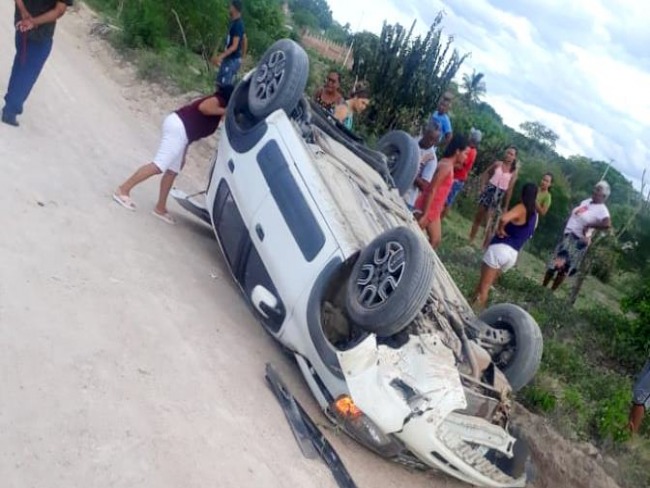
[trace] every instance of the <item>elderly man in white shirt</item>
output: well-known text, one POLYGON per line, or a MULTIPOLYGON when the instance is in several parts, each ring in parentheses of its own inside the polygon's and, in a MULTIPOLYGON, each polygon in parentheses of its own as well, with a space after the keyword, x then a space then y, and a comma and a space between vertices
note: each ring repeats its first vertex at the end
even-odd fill
POLYGON ((591 238, 596 230, 608 230, 611 226, 610 215, 605 203, 611 192, 609 184, 604 180, 596 183, 591 197, 581 202, 579 206, 573 209, 564 229, 562 238, 556 248, 553 256, 548 265, 543 280, 543 286, 547 286, 553 279, 552 290, 556 290, 568 276, 572 276, 579 268, 581 262, 591 242, 591 238))

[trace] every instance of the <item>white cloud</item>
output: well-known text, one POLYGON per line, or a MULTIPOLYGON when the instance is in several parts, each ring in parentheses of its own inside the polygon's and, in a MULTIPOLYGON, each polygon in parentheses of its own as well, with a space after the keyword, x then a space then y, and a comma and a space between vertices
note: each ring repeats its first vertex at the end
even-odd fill
POLYGON ((650 73, 641 70, 634 66, 630 65, 608 56, 601 52, 593 52, 578 46, 567 44, 563 49, 568 53, 572 54, 576 62, 575 68, 589 77, 601 98, 600 103, 608 106, 615 112, 628 115, 641 125, 650 125, 650 91, 642 89, 650 86, 650 73))

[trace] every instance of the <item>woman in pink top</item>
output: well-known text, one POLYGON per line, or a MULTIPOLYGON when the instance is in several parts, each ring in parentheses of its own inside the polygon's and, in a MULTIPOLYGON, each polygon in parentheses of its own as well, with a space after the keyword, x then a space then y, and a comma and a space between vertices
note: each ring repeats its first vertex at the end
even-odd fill
POLYGON ((415 204, 416 212, 421 212, 422 216, 418 220, 420 227, 427 230, 432 248, 436 249, 441 240, 441 215, 453 182, 454 169, 460 168, 464 164, 469 148, 466 138, 460 134, 452 136, 451 141, 445 150, 443 157, 439 162, 429 187, 421 194, 415 204))
POLYGON ((481 192, 479 198, 479 205, 472 226, 469 236, 470 245, 473 242, 480 226, 485 224, 492 215, 492 213, 499 208, 508 208, 514 186, 517 178, 518 172, 516 156, 517 156, 517 150, 515 146, 509 146, 506 150, 502 161, 496 161, 481 175, 480 180, 481 192))

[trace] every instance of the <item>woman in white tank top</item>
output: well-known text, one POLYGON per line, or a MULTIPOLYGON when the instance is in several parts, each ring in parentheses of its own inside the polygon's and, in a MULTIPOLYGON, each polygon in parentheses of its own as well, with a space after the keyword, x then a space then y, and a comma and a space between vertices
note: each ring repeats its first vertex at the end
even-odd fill
POLYGON ((473 242, 480 226, 485 224, 492 215, 493 212, 499 208, 508 208, 512 193, 518 174, 517 159, 516 161, 517 149, 515 146, 509 146, 506 150, 502 161, 496 161, 486 170, 482 174, 480 178, 480 190, 479 203, 469 236, 470 245, 473 242))

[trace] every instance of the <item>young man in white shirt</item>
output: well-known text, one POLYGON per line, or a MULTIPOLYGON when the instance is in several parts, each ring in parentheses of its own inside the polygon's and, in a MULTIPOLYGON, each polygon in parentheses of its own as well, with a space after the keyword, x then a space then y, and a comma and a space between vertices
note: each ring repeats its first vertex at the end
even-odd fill
POLYGON ((596 230, 608 230, 611 226, 610 215, 605 203, 611 192, 609 184, 605 181, 599 181, 594 188, 592 197, 583 201, 572 212, 564 229, 562 238, 555 250, 554 255, 548 265, 543 281, 545 288, 553 279, 552 290, 556 290, 568 276, 572 276, 577 271, 591 241, 591 237, 596 230))
POLYGON ((410 210, 414 210, 415 203, 421 191, 427 188, 431 181, 435 172, 437 165, 436 146, 440 138, 441 127, 438 121, 432 120, 426 126, 421 137, 416 138, 420 152, 419 168, 414 183, 404 196, 404 198, 410 210))

